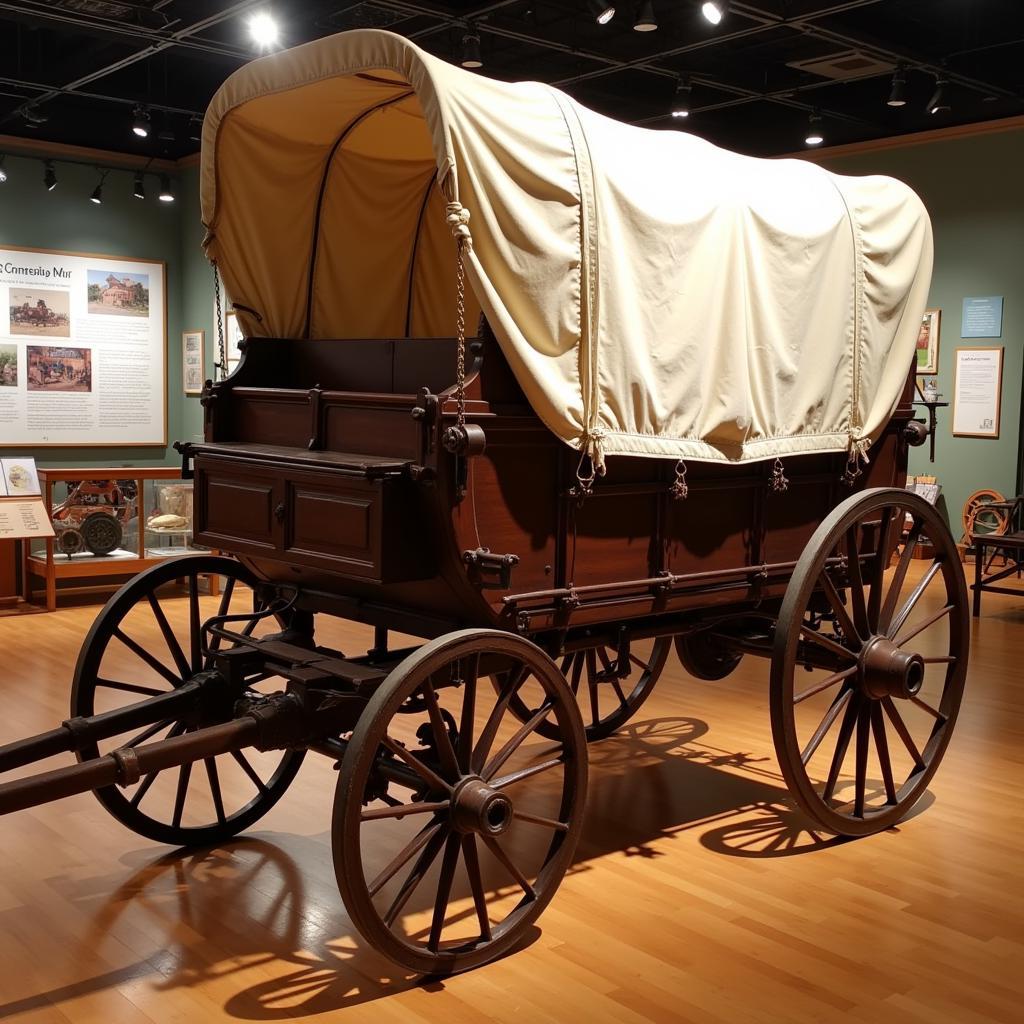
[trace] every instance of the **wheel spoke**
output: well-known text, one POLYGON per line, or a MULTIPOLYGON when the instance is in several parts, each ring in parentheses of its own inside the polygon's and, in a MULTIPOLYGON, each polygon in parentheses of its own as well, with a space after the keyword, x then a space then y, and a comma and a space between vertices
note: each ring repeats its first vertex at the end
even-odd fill
POLYGON ((496 838, 482 834, 481 837, 487 847, 523 890, 527 897, 533 901, 536 897, 536 893, 532 885, 512 861, 498 842, 496 838))
POLYGON ((564 832, 568 831, 569 823, 545 817, 534 815, 522 811, 514 810, 513 817, 522 821, 539 825, 555 830, 564 832))
POLYGON ((893 726, 913 759, 916 769, 920 770, 925 767, 925 763, 907 727, 899 713, 891 697, 887 696, 882 698, 881 703, 893 726))
POLYGON ((593 649, 586 650, 587 682, 589 694, 589 701, 592 719, 592 725, 597 726, 600 721, 598 685, 597 679, 596 656, 593 649))
POLYGON ((574 657, 570 686, 574 695, 578 696, 580 683, 584 664, 584 656, 583 652, 577 652, 574 657))
MULTIPOLYGON (((156 723, 150 726, 141 733, 131 739, 125 746, 133 748, 140 744, 144 743, 172 725, 174 719, 168 719, 156 723)), ((166 738, 171 738, 172 733, 166 738)))
POLYGON ((887 805, 895 805, 898 801, 894 781, 885 728, 882 707, 878 701, 873 701, 870 708, 871 716, 871 723, 877 755, 885 789, 887 805))
POLYGON ((889 626, 887 635, 890 640, 896 635, 904 624, 923 594, 942 566, 941 560, 936 559, 922 577, 906 602, 889 626))
POLYGON ((861 638, 837 589, 825 570, 823 570, 819 578, 822 588, 829 603, 836 616, 840 628, 844 636, 852 643, 859 647, 861 638))
POLYGON ((490 779, 507 761, 531 733, 535 731, 542 721, 549 715, 553 708, 552 702, 548 701, 537 710, 503 746, 491 759, 479 774, 486 780, 490 779))
POLYGON ((422 801, 361 811, 361 821, 402 818, 407 816, 425 813, 432 813, 447 810, 450 806, 450 801, 422 801))
POLYGON ((897 506, 888 506, 883 508, 877 538, 877 550, 872 578, 870 582, 867 612, 868 625, 871 631, 877 631, 884 585, 884 574, 887 568, 889 549, 889 539, 895 512, 897 516, 897 523, 902 510, 897 506))
POLYGON ((190 645, 192 672, 198 672, 202 670, 201 626, 198 585, 198 574, 192 574, 188 577, 189 599, 190 645))
POLYGON ((473 724, 475 714, 477 683, 479 664, 479 655, 473 655, 460 660, 460 670, 464 672, 463 683, 463 701, 458 736, 458 766, 461 774, 468 774, 470 770, 473 742, 473 724))
POLYGON ((801 758, 802 762, 805 766, 811 759, 834 722, 852 696, 853 692, 852 688, 844 688, 835 698, 829 709, 823 717, 811 739, 802 753, 801 758))
POLYGON ((509 679, 487 720, 471 759, 471 764, 474 771, 478 772, 489 757, 491 747, 505 712, 511 699, 518 691, 529 675, 529 669, 521 664, 511 672, 509 679))
POLYGON ((421 851, 415 865, 403 884, 383 918, 384 923, 390 928, 413 893, 429 870, 445 842, 448 835, 448 828, 442 828, 433 835, 421 851))
POLYGON ((528 767, 497 779, 489 779, 489 785, 494 789, 507 787, 566 763, 564 755, 533 766, 528 767))
POLYGON ((260 793, 264 794, 268 792, 268 788, 257 773, 242 751, 232 751, 232 756, 255 786, 260 793))
POLYGON ((880 614, 878 626, 879 631, 885 633, 889 628, 918 541, 923 523, 915 518, 913 522, 902 551, 880 614))
POLYGON ((620 702, 621 707, 628 707, 628 702, 618 680, 614 676, 611 680, 611 684, 620 702))
POLYGON ((160 773, 158 771, 147 774, 132 797, 129 803, 133 809, 137 809, 142 800, 153 784, 160 773))
POLYGON ((833 794, 843 764, 857 717, 859 704, 859 698, 855 697, 847 705, 839 733, 823 795, 823 800, 827 805, 833 794))
POLYGON ((806 623, 801 623, 800 632, 805 638, 847 661, 856 660, 857 654, 827 637, 823 636, 806 623))
POLYGON ((947 605, 934 613, 917 626, 915 626, 911 632, 901 637, 894 642, 897 647, 901 647, 917 636, 936 622, 945 616, 950 614, 955 608, 951 605, 947 605))
POLYGON ((442 829, 442 821, 435 820, 424 825, 420 832, 410 840, 368 886, 368 892, 371 897, 376 896, 380 891, 411 858, 442 829))
POLYGON ((136 641, 125 633, 120 628, 115 627, 112 632, 112 636, 115 637, 138 657, 169 682, 175 689, 183 683, 184 677, 175 676, 170 669, 156 658, 136 641))
POLYGON ((926 712, 942 724, 948 719, 948 716, 928 704, 918 696, 912 696, 910 699, 913 704, 926 712))
POLYGON ((182 678, 186 678, 192 675, 188 662, 168 620, 154 593, 150 591, 147 595, 148 602, 162 634, 168 649, 175 663, 182 678))
POLYGON ((630 653, 629 656, 629 660, 640 669, 642 673, 650 673, 652 665, 644 662, 634 654, 630 653))
POLYGON ((435 690, 428 678, 421 688, 427 708, 429 718, 442 768, 451 778, 456 779, 460 774, 458 762, 448 729, 441 715, 435 690))
POLYGON ((218 771, 214 757, 204 758, 207 775, 217 817, 218 824, 225 824, 226 818, 218 771))
POLYGON ((488 916, 485 893, 483 886, 475 835, 470 832, 462 836, 462 851, 481 934, 481 940, 490 942, 492 935, 490 921, 488 916))
MULTIPOLYGON (((228 614, 235 584, 235 577, 227 577, 222 592, 217 614, 218 617, 224 616, 228 614)), ((215 635, 211 637, 209 646, 211 651, 219 651, 222 641, 222 637, 215 635)))
POLYGON ((437 953, 439 946, 443 927, 447 912, 452 883, 457 865, 458 857, 461 846, 461 836, 454 831, 447 836, 440 872, 436 897, 427 946, 430 951, 437 953))
POLYGON ((384 746, 403 761, 435 789, 451 792, 452 786, 404 747, 389 736, 385 734, 381 741, 384 746))
POLYGON ((793 703, 798 704, 811 697, 829 688, 838 682, 848 678, 853 675, 858 671, 858 666, 854 665, 847 668, 839 672, 833 673, 823 680, 803 691, 793 698, 793 703))
POLYGON ((861 700, 858 712, 855 757, 855 793, 854 812, 855 816, 863 818, 865 814, 865 795, 870 734, 870 713, 869 702, 861 700))
POLYGON ((188 786, 192 768, 192 762, 187 762, 180 767, 172 821, 172 827, 176 829, 181 827, 181 822, 187 795, 188 786))
POLYGON ((103 678, 97 678, 96 685, 106 688, 145 696, 159 696, 167 692, 161 690, 136 684, 115 680, 103 678))
POLYGON ((869 635, 869 631, 863 586, 862 568, 860 560, 859 544, 860 536, 860 524, 856 523, 847 529, 846 538, 848 557, 848 571, 850 582, 849 589, 853 611, 853 618, 859 636, 865 638, 869 635))

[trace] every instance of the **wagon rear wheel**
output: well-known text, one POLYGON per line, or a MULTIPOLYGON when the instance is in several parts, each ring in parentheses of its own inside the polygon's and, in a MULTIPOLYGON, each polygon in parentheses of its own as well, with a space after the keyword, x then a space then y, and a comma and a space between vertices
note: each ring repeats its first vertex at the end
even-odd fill
MULTIPOLYGON (((280 631, 284 623, 275 615, 261 616, 262 603, 252 576, 237 560, 201 555, 173 559, 143 572, 124 585, 101 610, 83 645, 75 670, 71 704, 71 716, 85 716, 115 710, 178 687, 209 664, 200 647, 200 624, 212 615, 238 614, 246 617, 229 625, 236 632, 258 635, 280 631), (160 602, 157 591, 180 579, 188 599, 160 602), (219 576, 222 591, 215 597, 200 594, 200 576, 219 576)), ((96 791, 97 798, 113 816, 142 837, 177 846, 194 846, 218 843, 255 823, 279 800, 295 776, 303 757, 303 751, 266 752, 246 750, 147 775, 128 789, 109 787, 96 791)), ((79 761, 95 758, 117 747, 138 745, 180 735, 211 724, 206 711, 160 722, 103 743, 86 745, 77 754, 79 761)), ((282 689, 283 679, 251 680, 251 690, 282 689)), ((225 706, 225 715, 231 714, 231 700, 225 706)))
POLYGON ((771 672, 771 711, 774 742, 782 773, 798 805, 822 826, 839 834, 860 836, 889 827, 903 818, 921 796, 944 755, 959 709, 967 671, 970 619, 962 567, 953 538, 935 510, 918 496, 901 490, 875 489, 850 497, 824 521, 809 542, 786 591, 776 629, 771 672), (918 544, 930 545, 934 556, 923 563, 912 558, 918 544))
POLYGON ((343 758, 335 801, 332 837, 337 882, 353 923, 370 945, 402 966, 421 973, 447 973, 474 967, 501 955, 519 943, 553 895, 572 860, 581 827, 587 777, 586 744, 576 703, 557 667, 532 642, 494 630, 465 630, 430 641, 398 666, 381 685, 361 715, 343 758), (524 724, 506 711, 517 693, 539 710, 524 724), (546 740, 537 729, 545 721, 557 727, 557 739, 546 740))

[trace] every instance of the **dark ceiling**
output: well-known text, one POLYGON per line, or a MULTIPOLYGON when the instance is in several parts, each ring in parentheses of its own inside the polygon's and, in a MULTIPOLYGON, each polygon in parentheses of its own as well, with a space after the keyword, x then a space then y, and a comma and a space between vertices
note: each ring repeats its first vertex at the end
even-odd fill
POLYGON ((827 146, 1024 113, 1024 0, 735 0, 717 28, 702 17, 700 0, 653 0, 657 31, 633 31, 639 2, 621 0, 611 22, 598 26, 586 0, 452 0, 448 5, 413 0, 0 0, 0 134, 173 159, 198 150, 197 120, 217 87, 231 72, 255 55, 247 20, 256 12, 269 11, 280 26, 283 45, 292 45, 355 27, 382 27, 404 34, 435 54, 457 61, 468 24, 480 36, 484 74, 504 79, 536 79, 556 85, 590 107, 614 117, 656 128, 684 127, 728 148, 766 156, 801 149, 811 111, 819 109, 827 146), (667 114, 680 74, 690 77, 692 117, 678 121, 667 114), (148 104, 155 128, 145 140, 130 133, 133 104, 148 104), (907 104, 898 108, 887 106, 894 67, 905 67, 907 104), (934 114, 925 111, 939 76, 946 78, 950 110, 934 114), (829 64, 827 73, 801 66, 820 59, 829 64))

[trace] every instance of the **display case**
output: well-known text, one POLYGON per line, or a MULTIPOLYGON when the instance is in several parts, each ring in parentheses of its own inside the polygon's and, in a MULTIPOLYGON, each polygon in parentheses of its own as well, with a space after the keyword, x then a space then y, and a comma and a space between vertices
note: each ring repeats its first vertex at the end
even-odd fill
POLYGON ((111 588, 119 578, 130 576, 162 560, 205 549, 194 546, 192 532, 192 483, 181 479, 179 469, 170 467, 75 468, 38 470, 43 499, 56 536, 24 543, 22 587, 24 600, 34 600, 40 580, 47 610, 55 610, 58 593, 78 593, 111 588), (75 581, 58 587, 58 580, 75 581))

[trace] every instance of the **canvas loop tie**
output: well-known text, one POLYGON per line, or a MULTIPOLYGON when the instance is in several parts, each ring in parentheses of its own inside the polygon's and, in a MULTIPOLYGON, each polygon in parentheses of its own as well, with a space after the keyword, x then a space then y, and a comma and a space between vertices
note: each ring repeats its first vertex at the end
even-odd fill
POLYGON ((777 457, 774 462, 769 482, 771 490, 778 493, 785 492, 788 488, 789 481, 784 472, 784 467, 781 459, 777 457))
POLYGON ((454 238, 458 242, 460 253, 464 250, 472 248, 472 236, 468 225, 471 213, 458 202, 447 203, 446 212, 446 220, 454 238))
POLYGON ((857 438, 851 434, 848 460, 845 472, 842 479, 847 486, 852 487, 863 472, 862 465, 868 465, 870 461, 867 452, 871 444, 870 438, 857 438))
POLYGON ((598 474, 594 459, 584 450, 576 471, 577 485, 571 489, 570 494, 576 498, 578 506, 582 506, 584 499, 592 494, 594 482, 598 474))
POLYGON ((217 323, 217 348, 218 360, 215 366, 221 380, 227 375, 226 369, 227 365, 224 323, 220 285, 220 277, 216 260, 211 261, 214 277, 214 288, 217 323))
POLYGON ((675 478, 669 489, 670 496, 674 499, 679 500, 687 499, 688 493, 688 486, 686 480, 687 468, 684 460, 678 460, 674 468, 675 478))

